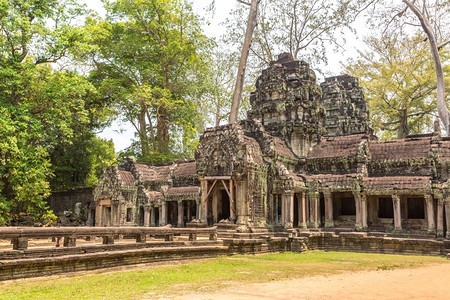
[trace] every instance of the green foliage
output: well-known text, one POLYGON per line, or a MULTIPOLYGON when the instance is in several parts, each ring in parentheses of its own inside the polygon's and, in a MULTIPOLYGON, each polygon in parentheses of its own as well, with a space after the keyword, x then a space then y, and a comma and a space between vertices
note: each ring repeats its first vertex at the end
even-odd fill
POLYGON ((43 213, 51 220, 52 212, 45 213, 45 198, 49 195, 50 187, 67 188, 92 183, 98 175, 102 166, 114 161, 112 142, 97 141, 92 132, 104 124, 110 113, 110 109, 98 95, 93 85, 83 76, 71 71, 55 70, 51 64, 65 59, 67 63, 71 53, 79 53, 87 50, 85 31, 77 23, 86 11, 73 0, 54 1, 50 0, 43 1, 31 0, 18 1, 12 0, 0 0, 0 162, 0 226, 10 218, 10 211, 25 212, 38 218, 43 213), (72 168, 70 172, 60 172, 65 166, 58 164, 72 161, 66 168, 72 168))
POLYGON ((202 83, 197 80, 202 77, 197 75, 208 68, 201 57, 207 55, 212 42, 202 34, 199 18, 193 12, 187 1, 157 0, 131 1, 105 1, 107 16, 106 20, 90 19, 87 26, 96 49, 84 54, 93 64, 94 70, 91 74, 91 79, 98 87, 100 92, 115 103, 117 110, 126 121, 130 121, 136 129, 139 143, 128 149, 128 153, 148 161, 156 155, 156 160, 182 155, 192 155, 192 140, 197 139, 198 132, 203 116, 199 114, 200 92, 202 83))
MULTIPOLYGON (((385 34, 378 38, 372 37, 365 40, 369 50, 361 52, 358 60, 349 62, 347 68, 349 73, 360 78, 370 110, 373 129, 384 139, 397 137, 402 138, 409 134, 418 134, 431 131, 436 109, 436 77, 432 58, 422 36, 416 36, 412 38, 402 37, 396 34, 385 34)), ((447 64, 445 71, 447 78, 450 79, 450 70, 448 65, 449 57, 449 52, 443 49, 441 53, 443 62, 447 64)))
POLYGON ((0 110, 0 225, 4 225, 9 218, 8 212, 18 208, 28 212, 33 213, 45 208, 45 198, 49 193, 49 186, 48 179, 52 176, 51 167, 46 149, 40 145, 44 139, 41 122, 29 113, 29 107, 25 106, 17 107, 2 103, 0 110))

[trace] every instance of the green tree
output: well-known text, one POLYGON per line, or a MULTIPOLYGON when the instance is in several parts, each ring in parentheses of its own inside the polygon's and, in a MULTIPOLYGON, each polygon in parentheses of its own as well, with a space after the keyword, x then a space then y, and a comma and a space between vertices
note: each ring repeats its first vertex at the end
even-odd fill
MULTIPOLYGON (((358 60, 350 62, 346 69, 349 73, 360 78, 370 107, 372 125, 376 132, 380 133, 383 138, 404 138, 410 134, 419 134, 429 130, 436 112, 436 80, 433 62, 426 45, 423 41, 423 37, 419 36, 408 39, 398 33, 386 32, 378 38, 374 37, 366 38, 365 43, 368 50, 361 52, 358 60)), ((450 68, 446 67, 446 73, 450 77, 450 68)), ((446 52, 445 61, 449 59, 448 52, 446 52)))
POLYGON ((88 27, 97 49, 87 54, 94 67, 91 77, 103 95, 116 103, 118 110, 125 120, 131 122, 137 131, 139 142, 134 145, 135 154, 141 159, 149 161, 170 159, 178 155, 188 155, 193 149, 202 117, 198 112, 200 98, 196 98, 202 85, 196 80, 203 77, 196 74, 206 71, 207 65, 204 61, 204 56, 208 56, 212 43, 202 32, 199 17, 194 14, 191 7, 186 1, 158 0, 129 0, 125 1, 104 1, 108 16, 105 21, 92 19, 88 27))
MULTIPOLYGON (((1 145, 0 160, 0 225, 8 219, 8 211, 18 209, 30 213, 42 213, 45 209, 45 198, 49 193, 51 179, 60 180, 54 174, 58 175, 58 151, 62 148, 69 148, 81 136, 86 136, 88 141, 93 139, 92 129, 99 127, 106 119, 107 110, 96 94, 94 86, 88 82, 86 78, 70 71, 54 70, 55 62, 68 59, 72 53, 82 50, 86 47, 84 29, 76 24, 86 12, 82 7, 72 0, 55 1, 51 0, 0 0, 0 121, 1 125, 0 132, 1 145)), ((75 159, 75 153, 86 149, 73 149, 72 155, 75 159)), ((74 181, 69 181, 65 188, 75 185, 74 181)))

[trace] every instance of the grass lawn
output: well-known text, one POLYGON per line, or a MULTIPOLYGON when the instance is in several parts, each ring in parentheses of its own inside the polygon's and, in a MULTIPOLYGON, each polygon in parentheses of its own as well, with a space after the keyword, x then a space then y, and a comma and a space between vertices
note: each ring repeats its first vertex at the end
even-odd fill
POLYGON ((150 266, 128 271, 114 272, 48 280, 42 280, 19 283, 0 283, 1 288, 0 299, 126 299, 174 294, 181 294, 189 292, 211 292, 220 288, 236 284, 242 284, 303 277, 310 276, 369 270, 387 270, 403 268, 411 268, 434 264, 450 263, 444 257, 390 255, 312 251, 299 254, 288 252, 280 254, 272 254, 252 256, 235 255, 229 257, 225 256, 186 264, 179 264, 160 266, 150 266))

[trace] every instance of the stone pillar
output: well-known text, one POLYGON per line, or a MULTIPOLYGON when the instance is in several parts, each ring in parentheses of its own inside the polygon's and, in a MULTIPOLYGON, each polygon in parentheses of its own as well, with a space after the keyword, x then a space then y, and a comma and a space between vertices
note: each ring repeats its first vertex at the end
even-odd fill
POLYGON ((283 202, 285 208, 284 212, 285 212, 284 222, 283 224, 285 228, 293 228, 294 206, 294 192, 292 191, 285 191, 282 195, 282 204, 283 202))
POLYGON ((361 195, 361 219, 363 231, 368 229, 368 208, 367 197, 366 192, 362 192, 361 195))
POLYGON ((318 223, 319 212, 318 210, 319 194, 316 192, 310 192, 309 195, 310 210, 309 223, 309 227, 314 228, 318 228, 319 224, 318 223))
POLYGON ((444 200, 442 196, 437 199, 437 227, 436 236, 442 238, 444 235, 444 200))
POLYGON ((183 204, 182 206, 182 201, 178 201, 178 221, 177 223, 178 227, 182 227, 183 225, 184 213, 183 204))
POLYGON ((166 203, 165 201, 161 203, 160 220, 160 226, 162 226, 166 225, 167 219, 167 201, 166 203))
POLYGON ((100 227, 101 225, 102 227, 102 213, 103 207, 97 203, 96 202, 96 207, 95 214, 96 214, 95 218, 95 222, 94 226, 100 227))
POLYGON ((150 208, 150 226, 154 227, 156 224, 155 208, 151 207, 150 208))
POLYGON ((324 194, 325 214, 325 226, 326 228, 330 228, 334 227, 333 208, 333 203, 332 192, 328 191, 326 191, 322 194, 324 194))
POLYGON ((357 231, 361 231, 362 229, 362 222, 361 203, 361 194, 358 190, 357 192, 353 192, 353 194, 355 202, 356 217, 355 224, 355 228, 357 231))
POLYGON ((392 195, 393 204, 394 222, 394 229, 397 230, 401 231, 402 230, 401 221, 401 214, 400 197, 397 195, 392 195))
POLYGON ((248 213, 246 207, 247 203, 247 181, 243 180, 239 180, 241 181, 236 181, 237 186, 236 187, 236 200, 235 198, 236 206, 236 215, 237 219, 236 224, 238 225, 242 225, 246 226, 247 225, 248 217, 248 213))
POLYGON ((204 223, 207 224, 207 210, 208 212, 207 201, 208 191, 207 180, 202 179, 200 180, 201 184, 201 202, 198 208, 199 213, 197 218, 204 223))
POLYGON ((298 227, 303 228, 307 228, 306 208, 306 195, 305 191, 303 191, 298 199, 299 203, 298 204, 298 214, 299 218, 298 227))
POLYGON ((150 208, 151 210, 150 206, 144 206, 144 226, 149 227, 150 225, 150 208))
POLYGON ((119 226, 120 224, 120 215, 119 204, 119 200, 112 200, 111 203, 111 226, 119 226))
POLYGON ((187 209, 187 221, 190 222, 192 218, 191 207, 192 203, 191 200, 187 200, 189 201, 186 201, 187 209))
POLYGON ((450 197, 446 197, 444 203, 445 208, 446 224, 446 233, 445 237, 448 239, 450 239, 450 197))
POLYGON ((428 194, 425 194, 424 196, 426 204, 427 210, 427 214, 426 219, 427 217, 428 233, 434 234, 436 231, 434 216, 434 210, 433 199, 432 195, 428 194))

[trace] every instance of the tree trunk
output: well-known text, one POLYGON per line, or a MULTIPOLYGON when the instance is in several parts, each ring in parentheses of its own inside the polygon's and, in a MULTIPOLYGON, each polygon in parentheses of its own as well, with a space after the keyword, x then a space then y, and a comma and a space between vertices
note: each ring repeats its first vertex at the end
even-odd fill
POLYGON ((444 75, 442 66, 439 55, 438 48, 435 36, 432 30, 432 26, 429 22, 416 6, 411 2, 407 0, 402 1, 410 8, 420 21, 421 26, 426 34, 429 42, 435 66, 436 75, 437 79, 437 107, 439 116, 444 125, 447 137, 450 133, 450 128, 449 111, 446 106, 445 99, 445 88, 444 75))
POLYGON ((147 129, 145 117, 146 115, 146 110, 144 106, 141 106, 141 109, 138 115, 139 129, 139 136, 141 144, 141 153, 143 157, 147 157, 150 152, 149 143, 147 133, 147 129))
POLYGON ((258 7, 260 0, 252 0, 250 5, 250 9, 247 26, 244 43, 241 55, 237 76, 235 88, 230 116, 229 123, 234 123, 237 121, 239 108, 244 81, 246 65, 252 40, 253 32, 257 24, 258 7))
POLYGON ((398 131, 398 136, 396 136, 400 139, 402 139, 406 138, 409 133, 408 126, 408 122, 407 124, 408 118, 407 111, 406 109, 400 111, 400 121, 398 131))
POLYGON ((163 107, 159 107, 157 115, 157 133, 158 147, 160 152, 163 153, 168 153, 169 151, 169 122, 166 109, 163 107))

